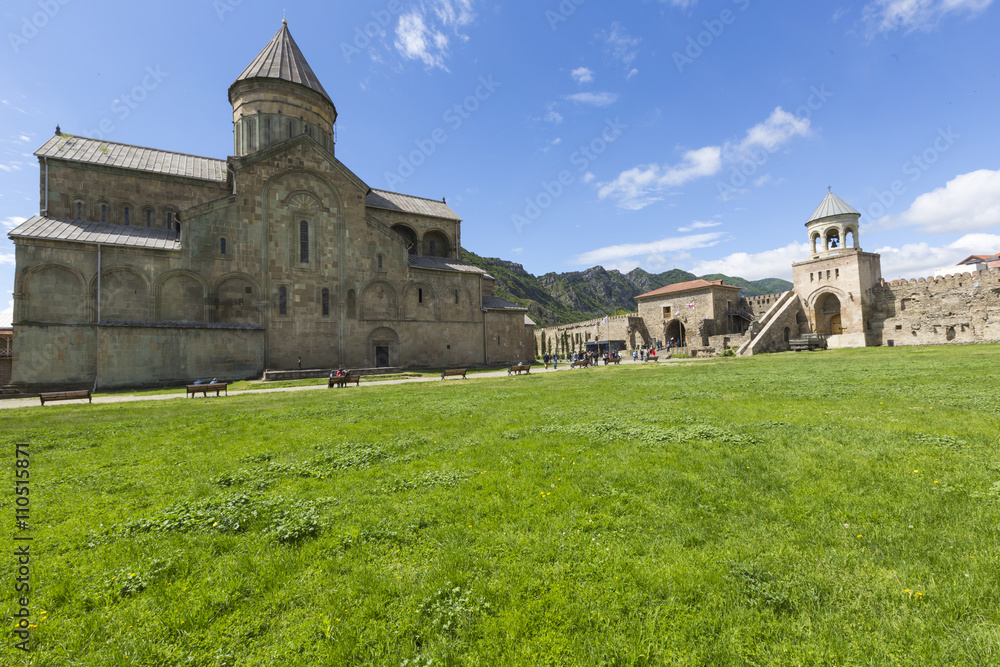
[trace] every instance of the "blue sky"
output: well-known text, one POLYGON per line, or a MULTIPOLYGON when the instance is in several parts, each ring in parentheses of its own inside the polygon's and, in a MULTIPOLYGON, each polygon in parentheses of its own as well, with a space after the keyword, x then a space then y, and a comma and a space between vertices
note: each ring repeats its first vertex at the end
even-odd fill
MULTIPOLYGON (((392 0, 346 3, 238 0, 179 0, 147 3, 73 0, 7 0, 0 11, 0 232, 39 212, 39 171, 33 152, 52 135, 56 123, 71 134, 219 158, 232 153, 232 124, 226 89, 280 27, 283 11, 299 46, 338 107, 337 156, 369 186, 446 200, 464 219, 462 245, 479 254, 519 261, 533 274, 579 270, 599 264, 607 268, 720 272, 747 278, 791 277, 790 263, 808 256, 804 224, 829 187, 862 213, 861 246, 881 253, 885 278, 926 276, 971 254, 1000 252, 1000 80, 1000 7, 991 0, 873 0, 779 3, 756 0, 499 0, 392 0)), ((0 312, 12 302, 14 247, 4 234, 0 242, 0 312)))

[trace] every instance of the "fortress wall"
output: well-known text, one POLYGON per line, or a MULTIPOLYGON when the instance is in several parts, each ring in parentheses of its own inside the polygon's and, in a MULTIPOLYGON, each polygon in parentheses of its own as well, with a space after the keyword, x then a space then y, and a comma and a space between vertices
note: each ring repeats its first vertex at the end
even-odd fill
POLYGON ((579 351, 585 349, 585 342, 595 340, 608 340, 610 331, 610 340, 624 340, 629 348, 645 344, 645 324, 635 313, 608 317, 608 323, 604 323, 602 318, 593 319, 580 322, 543 328, 535 327, 535 337, 538 343, 538 355, 542 354, 541 338, 546 337, 546 352, 551 354, 558 349, 563 354, 562 347, 556 347, 557 341, 562 341, 564 332, 568 337, 570 351, 579 351))
POLYGON ((750 307, 755 317, 761 319, 767 311, 784 293, 773 294, 749 297, 743 297, 750 307))
POLYGON ((870 332, 881 332, 881 344, 898 346, 983 343, 1000 343, 1000 269, 979 272, 887 282, 883 281, 872 289, 872 315, 869 327, 870 332))

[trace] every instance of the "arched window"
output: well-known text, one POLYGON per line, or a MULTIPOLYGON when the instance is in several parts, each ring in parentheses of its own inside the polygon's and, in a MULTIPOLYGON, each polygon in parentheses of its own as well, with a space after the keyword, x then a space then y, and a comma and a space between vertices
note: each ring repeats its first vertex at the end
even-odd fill
POLYGON ((175 223, 175 228, 178 241, 181 239, 181 225, 180 221, 175 223))
POLYGON ((169 211, 166 213, 167 227, 168 229, 173 228, 174 215, 173 212, 169 211))
POLYGON ((130 218, 130 206, 124 206, 123 211, 123 217, 125 225, 131 225, 130 218))
POLYGON ((269 148, 271 144, 271 122, 269 117, 265 122, 266 134, 266 144, 269 148))
POLYGON ((144 211, 145 222, 147 228, 152 226, 153 209, 147 207, 144 211))
POLYGON ((226 240, 224 237, 220 238, 220 253, 221 255, 225 255, 227 250, 226 244, 226 240))
POLYGON ((422 288, 418 288, 418 303, 423 303, 423 292, 422 288))
POLYGON ((321 301, 322 305, 322 316, 329 316, 330 312, 330 296, 329 289, 325 288, 322 291, 321 301))
POLYGON ((429 253, 428 253, 431 257, 436 256, 436 251, 435 242, 432 238, 429 242, 429 253))
POLYGON ((300 242, 300 261, 303 263, 309 263, 309 227, 308 222, 304 220, 300 222, 299 230, 300 242))
POLYGON ((107 205, 105 204, 101 204, 100 207, 100 221, 102 222, 106 222, 107 212, 107 205))
POLYGON ((76 204, 76 219, 78 220, 82 219, 82 208, 83 204, 81 201, 77 201, 76 204))
POLYGON ((280 286, 278 292, 278 301, 279 315, 287 315, 287 288, 284 286, 280 286))
POLYGON ((383 267, 383 256, 378 254, 377 259, 377 267, 380 271, 383 267))
POLYGON ((250 142, 250 152, 254 151, 256 147, 255 134, 255 124, 253 118, 248 118, 248 130, 250 142))

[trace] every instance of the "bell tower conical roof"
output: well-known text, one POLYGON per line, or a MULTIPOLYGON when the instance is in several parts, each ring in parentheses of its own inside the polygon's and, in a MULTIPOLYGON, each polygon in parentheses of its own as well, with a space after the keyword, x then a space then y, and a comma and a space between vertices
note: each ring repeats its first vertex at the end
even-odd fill
POLYGON ((286 21, 283 20, 281 28, 264 48, 233 83, 256 78, 278 79, 302 85, 320 94, 332 105, 332 100, 309 65, 290 33, 286 21))
POLYGON ((812 222, 827 217, 842 215, 859 215, 861 214, 836 195, 830 190, 827 195, 813 213, 808 222, 812 222))

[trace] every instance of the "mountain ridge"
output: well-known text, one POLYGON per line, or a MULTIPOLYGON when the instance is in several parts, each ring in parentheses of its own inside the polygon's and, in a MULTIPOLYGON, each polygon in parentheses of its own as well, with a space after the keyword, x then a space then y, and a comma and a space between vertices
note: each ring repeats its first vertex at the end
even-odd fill
POLYGON ((635 296, 669 285, 698 279, 723 280, 727 284, 743 288, 740 296, 755 296, 782 292, 792 289, 792 283, 776 278, 753 281, 717 274, 699 276, 679 269, 653 274, 638 268, 624 274, 614 269, 610 270, 597 266, 581 271, 562 273, 551 272, 538 276, 528 273, 521 264, 499 258, 483 257, 462 247, 460 256, 463 260, 488 272, 496 279, 495 295, 529 309, 529 316, 540 326, 567 324, 612 314, 636 311, 635 296))

